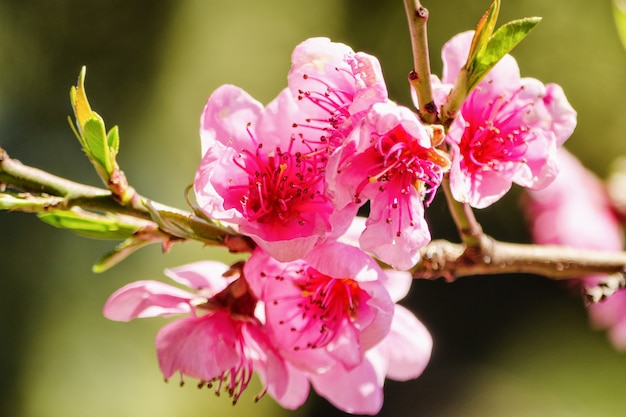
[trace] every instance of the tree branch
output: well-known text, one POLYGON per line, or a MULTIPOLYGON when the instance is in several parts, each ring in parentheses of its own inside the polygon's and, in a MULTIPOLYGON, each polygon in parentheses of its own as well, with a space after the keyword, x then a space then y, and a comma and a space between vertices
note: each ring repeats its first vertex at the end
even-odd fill
POLYGON ((189 212, 151 201, 138 194, 125 205, 111 191, 75 182, 23 164, 17 160, 10 158, 4 149, 0 148, 0 196, 8 197, 7 208, 0 204, 0 208, 36 213, 51 212, 57 210, 70 210, 74 207, 92 211, 130 216, 145 221, 154 222, 164 233, 173 237, 178 241, 191 239, 200 241, 206 244, 221 244, 233 251, 250 251, 255 246, 251 240, 232 229, 189 212), (17 195, 3 192, 7 187, 24 193, 17 195))
POLYGON ((442 240, 435 240, 422 249, 422 260, 412 271, 413 277, 431 279, 442 277, 451 282, 458 278, 467 276, 518 273, 536 274, 555 280, 578 278, 597 273, 623 273, 626 269, 626 252, 607 252, 553 245, 540 245, 505 243, 483 235, 480 251, 472 251, 471 247, 442 240))

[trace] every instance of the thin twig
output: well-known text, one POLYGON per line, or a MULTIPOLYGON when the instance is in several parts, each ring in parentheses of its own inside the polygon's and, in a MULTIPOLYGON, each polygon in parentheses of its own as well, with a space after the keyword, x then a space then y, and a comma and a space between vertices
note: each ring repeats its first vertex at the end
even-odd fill
POLYGON ((427 36, 427 22, 429 15, 428 10, 420 4, 420 0, 404 0, 405 8, 411 37, 414 66, 408 77, 411 85, 415 90, 417 95, 419 104, 418 113, 420 117, 425 123, 434 124, 438 121, 437 107, 433 99, 430 81, 430 66, 427 36))
POLYGON ((458 232, 462 242, 469 248, 480 251, 482 242, 483 232, 481 225, 478 222, 469 204, 456 201, 452 195, 449 178, 446 176, 441 185, 444 192, 451 215, 457 227, 458 232))
MULTIPOLYGON (((55 210, 68 210, 74 207, 105 213, 119 214, 129 216, 148 221, 160 221, 153 216, 163 213, 164 218, 175 219, 191 229, 190 234, 197 240, 207 243, 221 242, 231 250, 235 248, 244 248, 249 251, 252 246, 249 239, 230 228, 203 219, 192 213, 151 201, 137 194, 128 204, 122 204, 117 197, 108 190, 75 182, 23 164, 17 160, 10 158, 6 152, 0 147, 0 183, 3 187, 20 191, 32 199, 33 204, 16 205, 10 209, 31 212, 39 212, 55 210), (46 204, 46 198, 50 204, 46 204)), ((174 227, 170 228, 164 223, 159 224, 162 231, 171 235, 177 239, 190 237, 182 236, 174 227)))

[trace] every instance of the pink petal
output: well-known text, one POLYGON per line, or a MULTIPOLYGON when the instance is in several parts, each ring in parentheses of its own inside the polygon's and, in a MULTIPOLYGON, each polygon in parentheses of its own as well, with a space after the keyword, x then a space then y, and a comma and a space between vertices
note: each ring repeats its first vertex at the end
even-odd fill
POLYGON ((301 258, 313 249, 322 240, 320 236, 324 234, 321 229, 327 229, 320 224, 320 227, 312 231, 305 236, 296 236, 294 232, 296 229, 291 225, 282 225, 290 227, 282 227, 278 226, 273 229, 257 225, 244 224, 240 228, 240 232, 252 238, 257 244, 260 247, 281 262, 287 262, 301 258))
POLYGON ((359 240, 360 236, 365 228, 366 217, 353 217, 351 224, 345 233, 339 238, 339 242, 344 243, 348 245, 358 247, 359 245, 359 240))
POLYGON ((174 268, 166 269, 164 274, 177 282, 193 289, 197 291, 203 289, 202 295, 208 298, 222 291, 230 283, 237 277, 231 277, 227 278, 222 275, 229 270, 229 266, 220 262, 208 260, 197 262, 174 268))
POLYGON ((359 282, 377 281, 385 278, 383 272, 374 259, 373 259, 359 248, 338 242, 331 242, 317 247, 303 259, 317 270, 324 274, 332 277, 341 278, 347 277, 352 278, 359 282), (346 262, 349 258, 350 262, 346 262))
POLYGON ((173 322, 162 328, 157 335, 156 342, 157 353, 160 367, 165 379, 168 379, 177 372, 202 381, 210 381, 239 364, 241 352, 237 350, 237 334, 232 321, 227 312, 217 312, 211 315, 184 318, 173 322))
POLYGON ((289 409, 295 409, 301 406, 305 402, 309 392, 309 382, 305 374, 292 366, 282 357, 275 347, 271 345, 266 334, 259 326, 247 324, 243 327, 243 335, 250 352, 249 354, 254 364, 254 367, 263 383, 266 387, 268 393, 273 398, 283 407, 289 409))
POLYGON ((416 378, 422 374, 430 359, 433 343, 431 335, 422 323, 409 311, 402 306, 396 305, 390 333, 381 344, 372 349, 387 362, 387 377, 392 379, 401 381, 416 378))
POLYGON ((169 285, 154 281, 137 281, 121 288, 109 297, 104 306, 103 310, 104 316, 111 320, 122 321, 128 321, 135 318, 153 317, 160 316, 167 317, 175 314, 188 313, 192 310, 189 302, 198 296, 169 285))
POLYGON ((243 170, 233 169, 233 161, 239 154, 232 148, 216 142, 204 154, 194 178, 194 190, 197 202, 204 212, 214 219, 238 223, 242 222, 242 215, 237 209, 236 202, 240 200, 245 192, 242 191, 233 191, 229 189, 231 182, 238 182, 247 181, 247 177, 243 170))
MULTIPOLYGON (((409 196, 405 195, 406 201, 399 202, 397 209, 390 209, 388 196, 384 193, 379 193, 371 202, 371 209, 369 217, 366 223, 366 228, 360 239, 362 249, 375 254, 377 258, 396 269, 407 270, 413 267, 420 258, 419 250, 430 241, 430 232, 423 216, 423 204, 416 191, 412 189, 409 196)), ((388 190, 393 186, 389 185, 388 190)))
POLYGON ((262 113, 263 106, 242 89, 232 85, 222 85, 210 96, 202 113, 200 130, 202 150, 202 156, 217 142, 227 146, 232 147, 238 151, 249 147, 250 137, 247 129, 248 123, 255 123, 262 113))
POLYGON ((360 342, 358 330, 346 320, 346 323, 340 327, 333 339, 326 348, 330 356, 338 362, 333 366, 341 366, 347 369, 351 369, 359 365, 363 360, 363 347, 360 342))
POLYGON ((469 174, 463 170, 460 165, 462 160, 460 157, 453 157, 450 173, 450 186, 454 199, 460 202, 465 202, 476 208, 485 208, 497 201, 512 187, 512 179, 507 178, 500 173, 495 171, 481 171, 469 174))
MULTIPOLYGON (((292 56, 292 66, 288 78, 289 87, 294 97, 299 97, 301 91, 326 91, 328 85, 337 91, 355 93, 354 78, 350 76, 352 69, 345 57, 354 56, 354 51, 345 44, 332 42, 327 38, 310 38, 298 45, 294 50, 292 56)), ((315 118, 327 118, 329 113, 308 100, 301 100, 300 105, 304 112, 315 118)))
POLYGON ((387 100, 387 91, 379 61, 376 57, 361 52, 354 54, 354 59, 349 61, 357 83, 357 90, 352 104, 350 107, 350 113, 355 114, 359 112, 368 110, 374 103, 383 102, 387 100))
POLYGON ((408 293, 413 282, 413 278, 409 272, 390 269, 383 270, 389 279, 385 280, 383 283, 393 302, 397 302, 404 298, 408 293))
POLYGON ((360 365, 348 371, 340 366, 333 367, 324 373, 310 376, 311 383, 319 395, 325 398, 336 407, 345 412, 356 414, 364 414, 373 415, 379 412, 383 403, 382 381, 380 381, 376 372, 371 363, 367 361, 363 361, 360 365))
POLYGON ((576 112, 569 103, 561 87, 555 84, 546 84, 546 95, 543 99, 553 118, 551 129, 556 135, 558 145, 562 145, 565 141, 573 132, 577 123, 577 114, 576 112))
POLYGON ((474 31, 468 31, 457 34, 445 43, 442 49, 442 59, 444 63, 441 82, 448 84, 454 84, 457 76, 465 63, 466 62, 474 31))

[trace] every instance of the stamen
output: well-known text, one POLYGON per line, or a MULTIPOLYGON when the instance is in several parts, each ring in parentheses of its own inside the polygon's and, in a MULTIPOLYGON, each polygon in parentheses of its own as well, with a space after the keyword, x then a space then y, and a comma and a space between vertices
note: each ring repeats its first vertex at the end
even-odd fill
POLYGON ((467 170, 474 175, 480 170, 487 169, 494 171, 502 171, 507 164, 525 163, 525 157, 530 141, 534 139, 531 129, 524 123, 522 115, 529 112, 533 105, 532 101, 521 102, 517 97, 523 90, 523 86, 513 92, 502 94, 488 102, 487 106, 481 105, 477 107, 480 91, 475 92, 464 108, 464 116, 466 120, 466 127, 460 142, 460 151, 464 158, 464 163, 467 170))
MULTIPOLYGON (((325 275, 310 267, 296 271, 292 271, 293 277, 291 281, 300 292, 273 300, 270 305, 277 306, 286 303, 290 305, 290 315, 282 317, 278 324, 289 328, 291 332, 298 335, 297 339, 303 342, 292 346, 293 350, 298 351, 304 349, 317 349, 325 346, 332 341, 342 326, 354 319, 359 304, 366 301, 370 297, 359 287, 357 282, 350 278, 333 278, 325 275)), ((281 309, 284 315, 285 309, 281 309)))
POLYGON ((329 211, 330 209, 324 189, 324 168, 327 158, 327 153, 316 151, 304 155, 293 151, 294 137, 289 142, 288 150, 284 152, 278 147, 271 153, 262 152, 260 144, 257 148, 255 154, 248 150, 244 150, 233 161, 235 166, 247 173, 248 177, 248 184, 232 184, 228 189, 236 194, 241 195, 240 204, 241 213, 250 221, 257 221, 263 223, 288 223, 292 222, 304 225, 308 224, 311 218, 321 211, 329 211))

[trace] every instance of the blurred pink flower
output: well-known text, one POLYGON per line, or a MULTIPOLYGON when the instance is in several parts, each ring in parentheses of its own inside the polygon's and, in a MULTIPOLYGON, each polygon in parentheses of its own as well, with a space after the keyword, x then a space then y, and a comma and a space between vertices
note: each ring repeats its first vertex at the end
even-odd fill
POLYGON ((342 145, 332 156, 328 166, 327 181, 336 207, 341 208, 364 204, 367 200, 371 201, 370 212, 365 229, 360 238, 361 248, 376 255, 382 261, 398 269, 409 269, 419 260, 419 249, 430 241, 430 232, 424 218, 423 199, 430 203, 449 165, 448 157, 434 148, 431 143, 431 134, 412 112, 407 108, 388 102, 374 104, 342 145))
POLYGON ((387 101, 387 92, 379 62, 375 57, 361 52, 355 52, 345 44, 332 42, 327 38, 310 38, 297 46, 292 55, 292 66, 288 77, 289 87, 302 112, 300 118, 295 121, 299 136, 313 143, 319 142, 320 146, 327 146, 329 153, 342 143, 354 126, 374 103, 387 101))
MULTIPOLYGON (((558 172, 556 160, 556 150, 572 133, 576 125, 576 113, 568 102, 561 88, 554 84, 544 84, 534 78, 521 78, 517 63, 512 56, 506 55, 468 95, 446 138, 452 157, 450 176, 452 194, 456 200, 467 203, 477 208, 484 208, 499 200, 510 188, 513 182, 527 188, 541 189, 552 181, 558 172)), ((432 79, 434 94, 439 105, 443 104, 468 54, 473 32, 466 32, 455 36, 443 46, 442 55, 444 65, 441 82, 435 75, 432 79)))
MULTIPOLYGON (((528 202, 525 207, 531 223, 531 229, 534 241, 541 244, 560 244, 589 249, 615 251, 622 250, 624 242, 622 230, 601 181, 592 173, 583 167, 577 159, 563 148, 558 153, 560 172, 554 182, 544 189, 528 192, 528 202)), ((626 351, 626 291, 621 290, 603 301, 589 304, 588 308, 592 322, 596 328, 608 329, 609 337, 616 347, 626 351)), ((593 287, 606 278, 606 275, 599 274, 580 278, 579 284, 588 288, 593 287)))
POLYGON ((316 245, 331 237, 340 235, 348 226, 357 209, 349 207, 342 211, 335 210, 326 192, 324 175, 327 158, 325 149, 317 149, 314 144, 297 137, 293 122, 300 113, 293 97, 286 89, 265 108, 242 90, 234 86, 224 85, 213 93, 206 104, 201 121, 201 133, 203 158, 198 169, 194 183, 196 198, 200 206, 211 218, 239 225, 240 232, 251 237, 258 245, 278 259, 284 261, 301 258, 316 245))
POLYGON ((158 362, 166 380, 176 373, 180 374, 182 385, 184 376, 200 379, 200 385, 216 386, 216 392, 226 391, 236 402, 251 380, 253 372, 257 372, 265 386, 265 390, 284 407, 292 409, 301 406, 308 396, 309 384, 305 376, 286 363, 269 341, 255 312, 257 301, 249 291, 246 283, 236 272, 225 265, 215 261, 204 261, 165 271, 170 278, 193 289, 193 293, 154 281, 139 281, 128 285, 115 292, 107 301, 104 307, 104 315, 111 320, 126 321, 139 317, 170 316, 174 314, 189 314, 168 324, 159 331, 156 340, 158 362))

